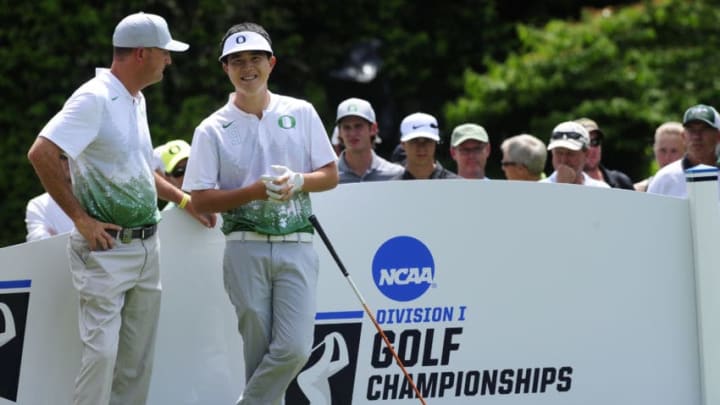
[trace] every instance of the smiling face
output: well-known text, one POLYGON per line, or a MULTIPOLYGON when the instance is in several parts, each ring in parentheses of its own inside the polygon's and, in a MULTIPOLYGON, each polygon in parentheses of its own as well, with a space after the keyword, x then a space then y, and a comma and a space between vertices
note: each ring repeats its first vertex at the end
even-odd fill
POLYGON ((228 55, 225 63, 223 63, 223 68, 238 93, 245 95, 254 95, 264 93, 267 89, 267 82, 276 62, 276 58, 263 51, 243 51, 228 55))

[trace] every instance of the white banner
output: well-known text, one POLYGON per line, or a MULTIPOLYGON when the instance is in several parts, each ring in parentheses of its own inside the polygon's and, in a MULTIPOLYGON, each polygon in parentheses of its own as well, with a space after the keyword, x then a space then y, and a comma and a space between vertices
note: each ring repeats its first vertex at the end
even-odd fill
MULTIPOLYGON (((429 404, 615 404, 701 404, 691 233, 687 201, 619 190, 525 182, 447 180, 349 184, 313 196, 314 211, 363 296, 429 404)), ((223 289, 221 268, 224 239, 219 230, 204 230, 180 211, 164 212, 160 230, 163 300, 150 404, 232 404, 244 386, 242 347, 232 307, 223 289)), ((76 298, 70 282, 65 253, 66 236, 0 249, 0 404, 69 404, 80 351, 76 322, 76 298), (7 333, 10 316, 14 322, 14 337, 7 333)), ((402 373, 389 354, 366 313, 318 236, 314 242, 321 259, 316 336, 312 358, 287 392, 286 405, 419 403, 402 373)))

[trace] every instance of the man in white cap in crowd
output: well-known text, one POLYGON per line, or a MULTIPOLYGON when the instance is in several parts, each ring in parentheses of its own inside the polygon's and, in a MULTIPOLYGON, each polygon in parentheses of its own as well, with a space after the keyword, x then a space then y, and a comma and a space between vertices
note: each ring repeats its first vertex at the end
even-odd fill
POLYGON ((684 114, 682 123, 684 128, 683 135, 686 146, 686 152, 683 158, 667 165, 658 171, 649 184, 647 192, 683 198, 687 198, 687 186, 684 172, 692 167, 702 164, 714 167, 717 163, 716 148, 720 139, 720 116, 714 107, 708 105, 700 104, 689 108, 684 114))
POLYGON ((141 89, 162 80, 164 68, 171 64, 170 51, 183 52, 189 45, 172 39, 166 21, 158 15, 138 13, 126 17, 116 26, 113 36, 113 57, 110 69, 97 69, 95 77, 76 90, 63 107, 44 127, 27 154, 46 190, 73 221, 75 228, 70 235, 68 248, 73 284, 79 295, 79 334, 83 344, 80 369, 75 384, 73 399, 74 405, 145 404, 151 377, 161 293, 157 224, 160 219, 156 198, 172 201, 185 208, 206 226, 214 225, 214 216, 196 215, 188 196, 153 171, 153 150, 146 115, 146 104, 141 89), (72 185, 68 182, 62 171, 61 153, 69 157, 72 185))
POLYGON ((482 126, 472 123, 466 123, 455 127, 451 135, 451 145, 450 150, 451 156, 457 165, 457 173, 461 178, 472 179, 488 180, 485 174, 485 168, 490 152, 490 144, 488 135, 486 131, 482 126))
POLYGON ((609 188, 608 184, 602 181, 594 179, 584 172, 584 168, 588 153, 590 142, 589 134, 586 128, 578 122, 570 121, 559 123, 553 130, 548 148, 551 152, 554 171, 549 177, 539 182, 576 184, 596 187, 609 188))
POLYGON ((374 150, 374 145, 379 142, 378 127, 374 110, 368 101, 357 98, 350 98, 338 104, 336 120, 339 136, 345 149, 339 156, 338 165, 340 183, 387 180, 403 173, 403 167, 397 164, 391 163, 377 155, 374 150))
POLYGON ((319 261, 313 246, 313 228, 308 218, 313 212, 309 193, 333 189, 338 183, 336 156, 322 122, 313 106, 306 101, 271 93, 268 89, 268 80, 277 60, 272 51, 270 35, 259 24, 243 23, 231 27, 224 36, 221 47, 220 62, 235 90, 228 103, 202 121, 195 131, 183 187, 191 192, 193 201, 201 212, 222 212, 223 223, 222 230, 226 237, 223 266, 225 287, 238 318, 238 328, 243 340, 246 384, 239 400, 240 405, 281 405, 286 389, 308 359, 313 341, 317 282, 319 261))
POLYGON ((401 134, 400 141, 406 153, 405 169, 403 173, 393 178, 400 180, 434 179, 460 178, 458 175, 444 168, 440 163, 435 160, 435 151, 440 140, 438 123, 435 117, 426 113, 418 112, 406 116, 401 123, 401 134))

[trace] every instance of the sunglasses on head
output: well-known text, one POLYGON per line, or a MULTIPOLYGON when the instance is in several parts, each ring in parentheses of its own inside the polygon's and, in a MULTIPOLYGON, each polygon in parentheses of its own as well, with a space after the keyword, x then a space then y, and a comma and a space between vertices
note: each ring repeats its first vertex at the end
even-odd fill
POLYGON ((575 132, 554 132, 551 136, 551 140, 566 139, 579 140, 583 138, 583 135, 579 133, 575 132))
POLYGON ((179 177, 183 176, 185 173, 186 167, 182 166, 180 167, 176 167, 172 172, 168 173, 168 175, 176 178, 179 177))

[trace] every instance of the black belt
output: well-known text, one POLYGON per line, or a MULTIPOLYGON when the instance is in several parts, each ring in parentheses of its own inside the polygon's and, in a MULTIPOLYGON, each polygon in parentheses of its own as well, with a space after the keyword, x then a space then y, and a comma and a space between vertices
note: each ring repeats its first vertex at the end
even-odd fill
POLYGON ((130 243, 134 239, 140 239, 144 240, 149 238, 155 234, 157 230, 157 224, 134 228, 124 228, 119 231, 113 230, 106 230, 106 232, 123 243, 130 243))

